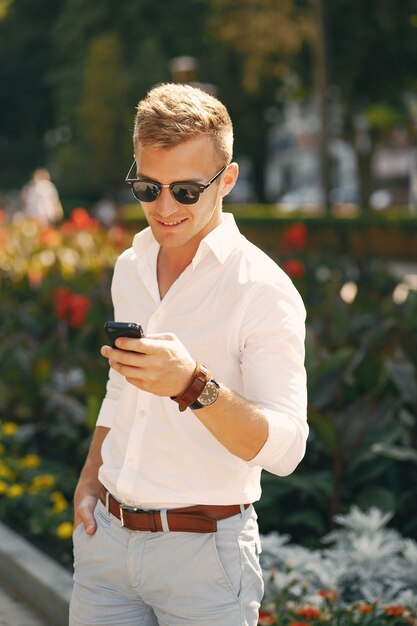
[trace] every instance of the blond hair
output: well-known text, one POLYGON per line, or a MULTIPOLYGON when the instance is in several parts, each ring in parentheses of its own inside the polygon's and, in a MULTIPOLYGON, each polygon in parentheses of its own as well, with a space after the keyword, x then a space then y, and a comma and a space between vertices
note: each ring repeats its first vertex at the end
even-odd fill
POLYGON ((159 147, 172 147, 201 135, 206 135, 210 137, 222 164, 228 164, 232 161, 233 139, 233 129, 231 120, 226 108, 218 99, 198 88, 183 84, 166 83, 153 88, 138 104, 133 137, 134 147, 138 144, 159 147))

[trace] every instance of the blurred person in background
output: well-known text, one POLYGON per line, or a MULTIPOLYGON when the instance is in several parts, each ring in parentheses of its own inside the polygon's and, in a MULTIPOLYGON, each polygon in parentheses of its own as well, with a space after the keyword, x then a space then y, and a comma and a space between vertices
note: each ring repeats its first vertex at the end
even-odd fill
POLYGON ((306 418, 306 377, 304 363, 305 308, 291 280, 272 260, 240 234, 232 214, 223 213, 222 203, 237 181, 238 165, 232 161, 233 129, 226 107, 217 99, 197 88, 176 83, 156 87, 138 104, 134 134, 134 161, 126 178, 150 225, 134 237, 133 246, 118 257, 111 286, 116 321, 142 324, 145 338, 117 338, 116 347, 103 346, 101 351, 110 364, 107 390, 74 498, 74 586, 70 609, 70 625, 180 626, 256 626, 263 592, 257 517, 252 503, 260 499, 262 468, 282 477, 294 471, 304 454, 308 430, 306 418))
POLYGON ((40 168, 35 170, 29 183, 22 188, 21 199, 21 207, 24 214, 40 223, 43 226, 53 225, 62 220, 64 213, 57 189, 51 180, 50 172, 44 168, 40 168))

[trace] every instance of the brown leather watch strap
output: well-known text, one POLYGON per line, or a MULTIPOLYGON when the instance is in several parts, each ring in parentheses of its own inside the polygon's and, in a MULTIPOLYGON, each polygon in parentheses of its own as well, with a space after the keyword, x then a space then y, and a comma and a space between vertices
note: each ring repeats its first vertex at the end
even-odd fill
POLYGON ((179 410, 182 412, 197 400, 211 376, 206 367, 197 362, 190 384, 182 394, 178 396, 171 396, 171 399, 179 404, 179 410))

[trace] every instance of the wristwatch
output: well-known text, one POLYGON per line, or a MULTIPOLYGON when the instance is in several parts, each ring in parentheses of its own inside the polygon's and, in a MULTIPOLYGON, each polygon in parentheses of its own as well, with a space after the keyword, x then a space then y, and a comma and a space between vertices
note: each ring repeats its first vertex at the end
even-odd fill
POLYGON ((190 406, 191 409, 196 410, 210 405, 214 403, 217 399, 219 395, 219 391, 220 387, 218 383, 212 378, 210 378, 203 389, 201 393, 196 400, 190 406))

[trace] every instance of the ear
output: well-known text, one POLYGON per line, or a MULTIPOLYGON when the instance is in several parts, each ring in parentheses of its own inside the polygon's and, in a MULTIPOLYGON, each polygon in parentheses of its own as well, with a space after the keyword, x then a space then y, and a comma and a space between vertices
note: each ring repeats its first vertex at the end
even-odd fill
POLYGON ((222 184, 220 188, 220 193, 221 197, 227 196, 233 188, 236 183, 238 177, 239 171, 239 167, 236 162, 232 162, 227 168, 223 174, 222 179, 222 184))

